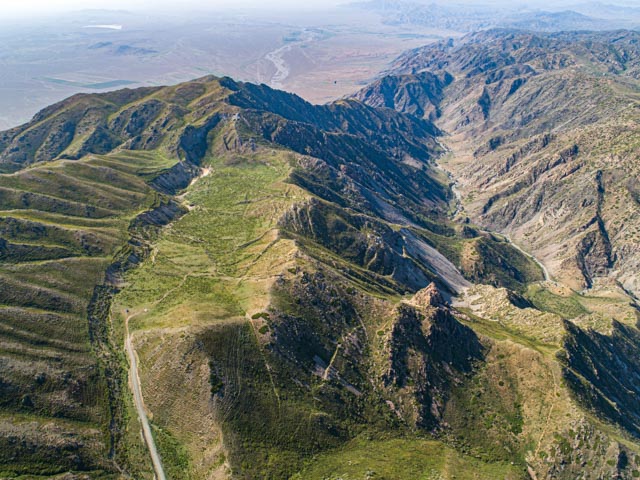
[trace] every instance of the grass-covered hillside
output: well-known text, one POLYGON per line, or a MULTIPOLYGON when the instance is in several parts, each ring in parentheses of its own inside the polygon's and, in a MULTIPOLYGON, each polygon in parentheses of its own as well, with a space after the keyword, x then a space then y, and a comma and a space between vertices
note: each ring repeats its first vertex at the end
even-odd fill
MULTIPOLYGON (((436 136, 442 133, 427 120, 350 100, 315 107, 292 95, 223 78, 209 77, 179 86, 73 97, 42 112, 29 124, 2 134, 0 160, 6 173, 0 175, 2 302, 0 357, 0 476, 12 478, 154 478, 128 374, 139 376, 146 417, 167 478, 309 479, 572 478, 588 463, 592 473, 581 478, 633 478, 640 465, 638 445, 633 438, 633 420, 619 428, 611 410, 599 417, 591 412, 636 384, 601 385, 586 358, 596 347, 605 367, 608 353, 629 341, 634 312, 620 296, 609 301, 626 320, 619 325, 614 345, 586 329, 607 323, 610 313, 599 299, 552 288, 539 265, 505 238, 453 217, 456 207, 449 179, 433 162, 443 153, 436 136), (568 386, 569 372, 586 385, 584 402, 568 386), (581 315, 574 330, 565 330, 565 320, 581 315), (129 337, 138 369, 130 371, 129 337)), ((619 359, 623 368, 636 369, 633 345, 619 359)))
POLYGON ((171 201, 151 188, 147 182, 176 162, 156 154, 131 152, 86 157, 77 161, 55 160, 0 177, 2 201, 0 253, 1 303, 1 396, 2 424, 0 464, 1 476, 26 473, 47 475, 72 469, 110 472, 114 471, 115 447, 121 435, 118 426, 111 423, 112 418, 123 418, 122 399, 113 397, 123 394, 121 362, 107 324, 94 324, 88 316, 98 298, 97 286, 105 283, 105 273, 115 259, 123 256, 122 250, 129 238, 129 227, 137 214, 171 201))

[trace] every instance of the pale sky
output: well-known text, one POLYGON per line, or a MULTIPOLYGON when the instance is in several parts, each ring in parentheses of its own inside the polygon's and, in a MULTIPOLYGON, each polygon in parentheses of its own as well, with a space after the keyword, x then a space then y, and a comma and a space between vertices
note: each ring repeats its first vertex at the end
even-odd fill
POLYGON ((1 15, 37 15, 45 13, 60 12, 84 9, 125 9, 132 10, 151 9, 160 10, 179 9, 183 11, 187 9, 195 9, 244 8, 249 7, 253 8, 296 7, 328 6, 348 2, 337 0, 0 0, 1 15))
MULTIPOLYGON (((278 9, 283 7, 295 11, 333 6, 362 0, 0 0, 0 21, 15 16, 27 17, 75 10, 90 9, 108 9, 145 10, 159 12, 174 10, 185 13, 191 10, 197 11, 223 9, 256 9, 263 10, 278 9)), ((494 5, 499 4, 534 6, 538 8, 547 8, 552 5, 580 3, 580 0, 453 0, 453 3, 466 4, 494 5)), ((623 4, 637 6, 640 0, 607 0, 607 3, 622 5, 623 4)), ((430 3, 434 0, 409 0, 424 3, 430 3)), ((447 4, 449 0, 435 0, 438 3, 447 4)))

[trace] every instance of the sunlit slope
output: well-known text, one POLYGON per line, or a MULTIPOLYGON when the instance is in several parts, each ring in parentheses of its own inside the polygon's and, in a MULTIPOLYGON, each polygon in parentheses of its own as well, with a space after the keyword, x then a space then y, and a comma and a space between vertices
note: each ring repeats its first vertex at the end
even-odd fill
MULTIPOLYGON (((75 471, 139 478, 153 478, 126 383, 127 365, 123 351, 126 318, 136 353, 147 414, 168 478, 323 478, 328 475, 367 476, 369 460, 384 475, 384 455, 392 456, 390 465, 412 462, 401 478, 461 478, 477 473, 483 478, 526 478, 528 468, 570 434, 558 423, 550 424, 545 410, 556 403, 546 388, 558 378, 561 318, 535 309, 523 296, 535 297, 541 310, 554 300, 533 291, 544 277, 538 264, 502 237, 450 218, 456 209, 448 177, 432 163, 442 151, 435 136, 440 132, 428 121, 348 100, 315 107, 292 95, 257 86, 209 77, 174 87, 73 98, 49 109, 29 125, 4 134, 3 165, 14 173, 1 175, 3 198, 3 271, 7 280, 6 306, 46 317, 34 317, 20 345, 41 356, 41 367, 56 371, 61 385, 53 396, 34 371, 11 379, 19 397, 7 393, 6 440, 35 438, 21 417, 62 424, 83 456, 64 457, 46 434, 27 453, 13 448, 2 464, 8 476, 75 471), (496 289, 509 289, 504 305, 516 319, 526 307, 526 318, 545 324, 536 332, 510 326, 488 310, 452 310, 442 299, 461 293, 476 283, 488 284, 479 301, 492 303, 496 289), (55 150, 44 145, 62 122, 76 122, 75 137, 55 150), (81 122, 89 122, 111 140, 107 145, 78 134, 81 122), (13 149, 22 142, 30 147, 22 158, 13 149), (65 378, 77 378, 78 389, 68 391, 65 378), (532 382, 522 378, 522 368, 534 373, 532 382), (74 353, 57 353, 73 344, 74 353)), ((619 446, 617 436, 599 431, 558 385, 564 411, 632 459, 625 473, 633 468, 633 446, 619 446)), ((613 454, 589 449, 594 464, 608 473, 613 454)), ((12 312, 5 327, 27 330, 12 312)))
MULTIPOLYGON (((388 353, 397 347, 390 342, 421 342, 395 330, 413 310, 393 310, 401 297, 391 289, 398 284, 326 249, 313 238, 289 239, 287 213, 313 201, 312 195, 291 183, 291 174, 308 159, 292 153, 260 146, 255 149, 215 154, 205 161, 206 174, 189 187, 184 197, 191 210, 162 233, 146 263, 126 276, 127 285, 117 297, 114 311, 122 318, 129 316, 140 361, 145 398, 168 474, 176 478, 287 478, 317 454, 332 448, 354 460, 363 454, 357 447, 363 440, 348 441, 361 435, 389 437, 393 461, 401 462, 400 448, 427 448, 415 456, 415 470, 407 470, 405 479, 418 472, 433 474, 450 470, 460 475, 480 469, 485 479, 498 473, 519 479, 521 467, 513 467, 504 459, 473 460, 437 442, 420 442, 410 424, 432 425, 434 420, 413 396, 421 397, 411 388, 392 393, 397 387, 382 374, 388 353), (392 394, 408 402, 396 416, 383 400, 392 394), (447 462, 431 462, 430 455, 447 455, 447 462)), ((441 328, 448 334, 463 336, 477 356, 481 345, 470 330, 456 331, 456 322, 442 310, 441 328)), ((334 214, 332 209, 317 212, 311 221, 319 228, 334 214)), ((447 396, 448 374, 435 366, 442 383, 438 395, 447 396)), ((463 344, 455 358, 471 370, 463 344)), ((437 340, 433 347, 446 357, 448 349, 437 340)), ((391 368, 403 369, 401 355, 391 368)), ((306 471, 303 478, 322 478, 306 471)), ((423 355, 434 355, 425 348, 423 355)))
POLYGON ((106 362, 101 359, 101 342, 95 329, 87 320, 87 311, 96 287, 105 281, 105 272, 116 254, 127 241, 129 224, 137 214, 160 204, 164 200, 145 181, 145 177, 156 175, 173 164, 158 154, 123 153, 103 156, 90 156, 78 161, 55 161, 0 177, 2 208, 0 215, 1 254, 0 275, 1 320, 2 404, 1 470, 10 473, 50 474, 68 470, 113 470, 112 456, 119 431, 108 426, 115 409, 105 374, 106 362), (25 438, 25 443, 16 443, 17 438, 25 438))

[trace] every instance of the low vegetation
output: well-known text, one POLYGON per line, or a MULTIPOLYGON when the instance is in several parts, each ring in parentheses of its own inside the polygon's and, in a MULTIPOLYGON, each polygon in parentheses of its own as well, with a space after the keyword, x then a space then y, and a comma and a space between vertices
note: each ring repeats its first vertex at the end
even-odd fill
POLYGON ((461 213, 451 219, 453 197, 446 177, 432 162, 441 152, 433 123, 349 99, 314 107, 297 97, 267 88, 210 77, 178 86, 75 97, 38 115, 32 123, 3 135, 0 160, 11 173, 0 175, 0 252, 1 256, 0 329, 3 369, 0 387, 0 443, 10 447, 17 437, 31 447, 0 449, 0 472, 8 477, 50 475, 78 470, 96 478, 128 474, 136 478, 154 478, 126 381, 128 366, 122 353, 126 323, 137 355, 145 407, 168 478, 319 478, 526 479, 532 471, 540 478, 572 478, 587 463, 597 479, 630 474, 638 467, 635 421, 624 422, 613 403, 618 398, 631 406, 634 382, 614 383, 607 352, 620 348, 620 367, 636 371, 635 312, 622 293, 605 288, 584 294, 545 279, 538 264, 501 237, 476 226, 461 213), (52 137, 62 118, 76 126, 72 134, 52 137), (20 153, 11 148, 24 141, 30 146, 20 153), (597 368, 584 359, 597 352, 597 368))

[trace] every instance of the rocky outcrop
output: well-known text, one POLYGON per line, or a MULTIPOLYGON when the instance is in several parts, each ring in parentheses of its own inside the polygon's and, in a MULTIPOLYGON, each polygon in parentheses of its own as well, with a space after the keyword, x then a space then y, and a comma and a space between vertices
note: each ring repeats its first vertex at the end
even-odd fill
POLYGON ((422 308, 429 307, 444 307, 445 303, 444 299, 442 295, 438 289, 435 283, 432 283, 420 291, 416 292, 410 301, 410 303, 422 308))
POLYGON ((566 334, 564 345, 565 352, 562 356, 564 367, 563 373, 565 380, 581 403, 602 418, 620 425, 635 437, 640 438, 640 330, 615 321, 610 335, 582 329, 570 322, 565 322, 566 334))
POLYGON ((107 269, 105 275, 105 284, 110 287, 117 287, 122 286, 124 279, 124 274, 129 270, 138 266, 151 252, 151 242, 157 235, 160 228, 169 224, 187 212, 185 208, 173 200, 164 200, 156 207, 142 213, 133 219, 129 227, 130 236, 127 243, 119 252, 114 261, 107 269))
POLYGON ((174 195, 181 190, 185 189, 198 175, 201 170, 195 165, 187 161, 179 161, 172 167, 153 178, 149 183, 155 190, 167 195, 174 195))
POLYGON ((150 100, 135 104, 120 111, 109 123, 109 129, 121 136, 131 138, 142 134, 159 115, 165 107, 165 103, 157 99, 150 99, 150 100))
POLYGON ((450 390, 472 371, 475 364, 483 359, 483 346, 473 331, 459 323, 453 316, 444 302, 436 286, 432 284, 412 297, 411 304, 404 303, 398 306, 394 314, 393 326, 386 342, 387 370, 383 375, 382 382, 395 410, 411 425, 429 430, 437 429, 440 425, 450 390))
POLYGON ((219 114, 215 114, 204 122, 202 126, 196 127, 188 124, 180 138, 177 151, 179 156, 184 158, 190 163, 194 165, 199 165, 204 157, 209 147, 207 136, 221 121, 223 117, 219 114))
POLYGON ((604 277, 609 273, 610 269, 614 267, 615 259, 610 239, 602 215, 602 211, 605 200, 605 189, 603 181, 603 174, 600 170, 596 172, 595 178, 597 195, 595 216, 582 229, 592 228, 582 239, 578 245, 576 258, 584 279, 585 284, 589 289, 593 284, 594 277, 604 277))

